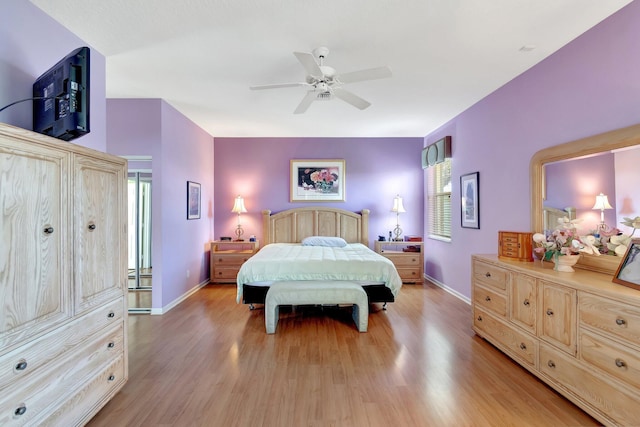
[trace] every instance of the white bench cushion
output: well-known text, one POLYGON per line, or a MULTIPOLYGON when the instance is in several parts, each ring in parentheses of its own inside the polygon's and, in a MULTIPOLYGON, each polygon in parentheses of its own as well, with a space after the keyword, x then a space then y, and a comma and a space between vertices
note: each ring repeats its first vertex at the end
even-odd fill
POLYGON ((366 332, 368 327, 368 297, 361 285, 349 282, 292 281, 294 282, 278 282, 271 285, 266 295, 265 304, 265 320, 266 332, 270 334, 275 332, 279 316, 279 305, 335 304, 353 304, 353 317, 360 332, 366 332))

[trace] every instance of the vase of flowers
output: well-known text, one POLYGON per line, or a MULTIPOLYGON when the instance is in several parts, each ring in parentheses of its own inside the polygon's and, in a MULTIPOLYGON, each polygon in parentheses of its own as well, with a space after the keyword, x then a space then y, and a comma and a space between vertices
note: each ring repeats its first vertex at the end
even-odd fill
POLYGON ((533 235, 534 245, 535 243, 534 254, 542 261, 553 261, 557 271, 570 272, 574 271, 573 267, 579 259, 581 252, 593 252, 593 243, 587 239, 583 239, 577 234, 576 227, 577 220, 570 220, 566 217, 559 220, 559 225, 549 236, 539 233, 533 235))

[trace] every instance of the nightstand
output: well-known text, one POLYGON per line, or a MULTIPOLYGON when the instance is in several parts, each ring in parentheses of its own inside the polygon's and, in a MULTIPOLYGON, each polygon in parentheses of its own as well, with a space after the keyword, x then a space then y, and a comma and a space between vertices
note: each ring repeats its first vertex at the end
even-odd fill
POLYGON ((242 264, 245 262, 259 250, 259 241, 252 242, 248 241, 239 242, 235 241, 212 241, 210 244, 210 283, 236 283, 237 275, 242 264))
POLYGON ((387 241, 375 241, 375 251, 393 262, 404 284, 405 283, 422 283, 424 278, 423 273, 424 264, 423 249, 423 242, 387 241))

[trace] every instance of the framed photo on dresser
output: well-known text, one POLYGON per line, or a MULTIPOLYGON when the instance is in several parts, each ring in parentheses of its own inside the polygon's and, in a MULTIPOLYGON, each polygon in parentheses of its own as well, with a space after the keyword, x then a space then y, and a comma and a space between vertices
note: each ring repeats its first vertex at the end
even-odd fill
POLYGON ((640 238, 632 239, 632 240, 613 278, 613 282, 626 286, 640 290, 640 238))

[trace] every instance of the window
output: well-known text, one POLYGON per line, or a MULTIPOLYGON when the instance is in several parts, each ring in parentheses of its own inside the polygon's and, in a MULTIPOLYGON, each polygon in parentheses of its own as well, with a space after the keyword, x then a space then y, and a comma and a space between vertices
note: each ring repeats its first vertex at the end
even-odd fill
POLYGON ((428 233, 430 238, 432 238, 450 241, 451 237, 451 191, 452 187, 451 180, 451 159, 446 159, 445 161, 427 169, 428 173, 428 192, 427 196, 428 204, 428 233))

